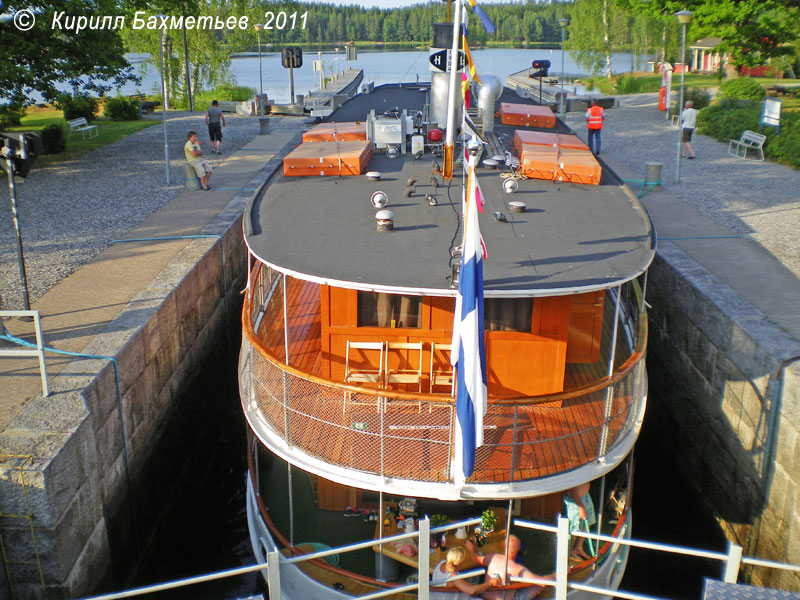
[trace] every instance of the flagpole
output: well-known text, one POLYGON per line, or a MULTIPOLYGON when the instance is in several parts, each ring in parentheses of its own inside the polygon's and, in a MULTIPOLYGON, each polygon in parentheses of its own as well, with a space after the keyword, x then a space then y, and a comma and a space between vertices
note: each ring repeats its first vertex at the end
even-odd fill
POLYGON ((453 172, 454 154, 455 120, 456 107, 455 103, 456 99, 456 91, 459 57, 458 53, 460 37, 461 23, 462 0, 456 0, 455 12, 453 22, 453 39, 451 52, 450 69, 450 75, 448 99, 447 124, 444 151, 444 155, 443 178, 452 180, 453 172))

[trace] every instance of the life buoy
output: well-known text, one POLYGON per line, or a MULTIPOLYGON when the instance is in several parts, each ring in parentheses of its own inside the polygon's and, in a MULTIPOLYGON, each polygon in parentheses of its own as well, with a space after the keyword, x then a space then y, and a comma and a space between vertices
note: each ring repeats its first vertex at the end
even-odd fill
POLYGON ((661 86, 659 93, 659 97, 658 106, 661 111, 666 111, 666 86, 661 86))

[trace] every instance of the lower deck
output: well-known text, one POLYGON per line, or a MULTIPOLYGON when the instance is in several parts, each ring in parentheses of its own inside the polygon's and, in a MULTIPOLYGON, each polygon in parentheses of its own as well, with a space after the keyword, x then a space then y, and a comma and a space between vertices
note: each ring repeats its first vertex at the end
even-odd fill
MULTIPOLYGON (((257 463, 259 487, 275 541, 284 546, 294 546, 295 552, 308 553, 378 538, 377 530, 386 529, 368 518, 370 513, 377 514, 381 506, 396 505, 402 498, 386 494, 381 498, 378 494, 341 486, 340 495, 329 495, 331 482, 291 468, 291 476, 287 478, 287 465, 258 445, 258 460, 251 462, 251 470, 257 463)), ((447 502, 418 498, 418 515, 445 514, 452 522, 477 517, 486 508, 496 509, 500 515, 512 508, 512 533, 522 540, 523 551, 517 560, 542 577, 553 572, 555 563, 555 534, 514 526, 513 519, 522 519, 555 524, 556 517, 563 511, 562 494, 556 493, 545 498, 523 499, 512 503, 487 501, 470 504, 463 502, 447 502)), ((372 547, 331 556, 324 564, 300 563, 302 569, 316 580, 333 588, 339 582, 345 591, 354 595, 362 595, 377 590, 376 585, 367 580, 376 576, 376 570, 381 568, 385 580, 400 585, 417 577, 417 568, 382 557, 372 547), (345 575, 348 571, 353 573, 353 578, 345 575)), ((627 464, 607 476, 605 482, 595 481, 590 488, 595 506, 600 506, 600 495, 608 499, 614 491, 627 485, 627 464)), ((617 514, 605 501, 600 526, 603 534, 614 535, 619 523, 617 514)), ((589 576, 591 568, 580 569, 591 564, 571 561, 572 577, 579 579, 589 576)), ((591 555, 597 554, 597 548, 587 545, 584 550, 591 555)), ((431 550, 434 556, 444 556, 441 550, 431 550)), ((545 590, 540 597, 551 597, 551 591, 545 590)), ((412 595, 398 595, 397 599, 416 597, 412 595)), ((284 556, 294 553, 284 547, 284 556)))

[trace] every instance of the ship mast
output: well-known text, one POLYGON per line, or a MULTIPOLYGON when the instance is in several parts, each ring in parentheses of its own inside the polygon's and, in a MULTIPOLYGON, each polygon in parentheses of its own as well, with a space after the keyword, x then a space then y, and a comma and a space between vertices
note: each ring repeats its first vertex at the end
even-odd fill
POLYGON ((444 156, 443 175, 445 179, 452 179, 453 173, 455 128, 457 76, 459 57, 458 53, 461 34, 461 22, 462 0, 456 0, 455 5, 455 11, 453 21, 453 37, 450 61, 450 74, 446 134, 444 149, 444 156))

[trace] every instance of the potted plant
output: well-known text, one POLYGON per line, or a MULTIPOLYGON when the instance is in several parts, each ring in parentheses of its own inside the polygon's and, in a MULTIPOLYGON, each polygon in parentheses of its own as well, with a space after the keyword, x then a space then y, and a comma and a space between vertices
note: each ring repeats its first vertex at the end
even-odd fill
POLYGON ((492 509, 485 509, 482 514, 482 528, 485 533, 491 533, 494 529, 496 525, 497 521, 497 517, 492 509))
POLYGON ((437 527, 445 525, 449 522, 449 516, 442 514, 435 514, 430 517, 430 521, 431 527, 437 527))

